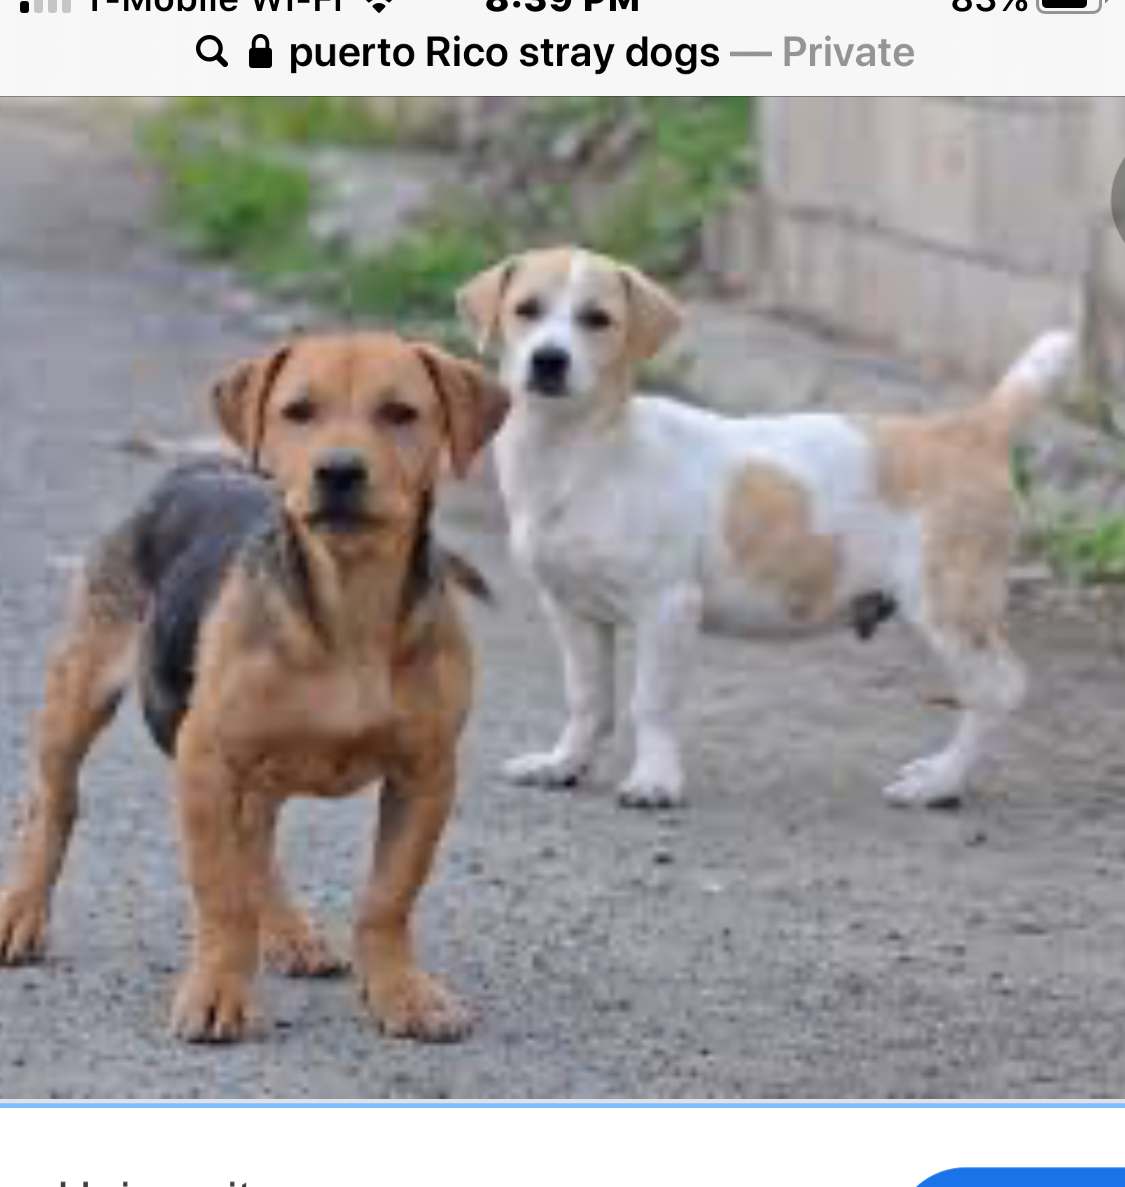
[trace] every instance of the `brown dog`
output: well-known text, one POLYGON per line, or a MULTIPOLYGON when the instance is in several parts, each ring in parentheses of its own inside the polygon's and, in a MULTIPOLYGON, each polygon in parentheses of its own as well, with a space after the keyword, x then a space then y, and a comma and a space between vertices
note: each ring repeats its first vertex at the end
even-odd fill
POLYGON ((173 1030, 188 1041, 234 1041, 247 1027, 259 951, 290 974, 317 975, 340 967, 328 947, 289 899, 273 855, 279 809, 292 794, 338 798, 383 780, 373 869, 355 930, 354 966, 364 998, 379 1024, 390 1034, 428 1040, 455 1040, 469 1030, 468 1012, 414 964, 410 930, 411 910, 429 872, 456 790, 456 746, 471 699, 470 649, 448 590, 450 582, 470 584, 466 568, 436 547, 429 534, 432 495, 446 454, 460 476, 499 426, 508 407, 504 392, 483 371, 434 349, 379 334, 305 339, 237 369, 213 393, 218 420, 254 466, 212 459, 177 468, 131 518, 103 542, 87 566, 69 633, 51 665, 37 740, 37 778, 10 888, 0 900, 0 965, 29 962, 42 954, 49 907, 77 812, 79 768, 97 735, 109 723, 134 671, 154 738, 173 756, 186 864, 195 903, 195 953, 174 1005, 173 1030))

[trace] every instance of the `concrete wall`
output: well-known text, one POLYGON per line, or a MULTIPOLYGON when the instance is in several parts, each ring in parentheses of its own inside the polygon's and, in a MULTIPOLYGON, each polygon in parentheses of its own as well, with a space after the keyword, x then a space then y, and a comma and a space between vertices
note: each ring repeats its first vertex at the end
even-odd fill
POLYGON ((1097 333, 1125 334, 1115 315, 1125 308, 1125 246, 1109 222, 1111 183, 1125 155, 1125 99, 799 99, 765 100, 762 105, 763 186, 713 232, 711 253, 730 282, 742 282, 757 307, 809 320, 844 336, 942 370, 990 375, 1041 328, 1078 321, 1095 290, 1105 301, 1097 333))

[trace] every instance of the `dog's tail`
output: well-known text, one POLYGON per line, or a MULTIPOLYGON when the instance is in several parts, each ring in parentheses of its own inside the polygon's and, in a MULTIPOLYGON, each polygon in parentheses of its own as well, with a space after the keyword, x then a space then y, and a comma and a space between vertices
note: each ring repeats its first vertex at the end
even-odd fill
POLYGON ((1066 382, 1074 372, 1079 352, 1077 335, 1069 330, 1055 330, 1041 335, 1012 366, 981 407, 981 411, 1006 439, 1025 421, 1065 387, 1066 382))

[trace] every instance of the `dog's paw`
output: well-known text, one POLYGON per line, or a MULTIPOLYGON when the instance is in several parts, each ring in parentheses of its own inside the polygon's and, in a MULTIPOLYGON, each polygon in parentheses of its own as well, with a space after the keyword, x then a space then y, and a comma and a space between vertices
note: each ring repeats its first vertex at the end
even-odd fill
POLYGON ((284 977, 319 979, 340 976, 348 971, 348 962, 336 952, 325 938, 309 926, 295 924, 291 927, 267 930, 262 937, 262 958, 268 968, 284 977))
POLYGON ((896 780, 884 789, 884 796, 892 805, 903 806, 947 807, 959 804, 964 792, 964 772, 945 755, 938 755, 909 764, 901 770, 896 780))
POLYGON ((253 1014, 249 989, 244 979, 192 970, 186 976, 177 993, 172 1014, 171 1028, 174 1035, 185 1042, 201 1044, 225 1044, 237 1042, 244 1038, 250 1026, 253 1014))
POLYGON ((512 759, 503 765, 502 774, 507 781, 518 786, 527 786, 551 789, 566 789, 576 787, 589 772, 591 762, 586 756, 563 753, 553 751, 542 754, 532 754, 512 759))
POLYGON ((665 810, 680 807, 683 803, 685 782, 683 768, 678 749, 671 738, 662 734, 641 740, 630 773, 619 789, 618 802, 626 808, 645 810, 665 810))
POLYGON ((9 891, 0 896, 0 966, 12 967, 34 963, 41 960, 45 954, 48 916, 48 904, 42 897, 24 894, 18 891, 9 891))
POLYGON ((449 991, 436 980, 417 970, 412 970, 391 978, 379 978, 366 983, 363 990, 364 1000, 381 1031, 391 1037, 431 1043, 450 1043, 464 1040, 472 1030, 473 1020, 470 1011, 449 991))
POLYGON ((657 770, 649 768, 637 768, 619 788, 618 801, 625 808, 653 811, 675 809, 684 806, 685 798, 682 775, 676 770, 657 770))

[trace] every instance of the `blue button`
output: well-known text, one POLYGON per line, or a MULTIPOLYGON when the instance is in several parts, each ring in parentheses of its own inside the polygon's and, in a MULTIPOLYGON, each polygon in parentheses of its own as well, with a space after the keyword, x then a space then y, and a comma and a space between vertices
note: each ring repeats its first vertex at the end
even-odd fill
POLYGON ((922 1187, 1125 1187, 1125 1168, 960 1168, 941 1172, 925 1180, 922 1187))

